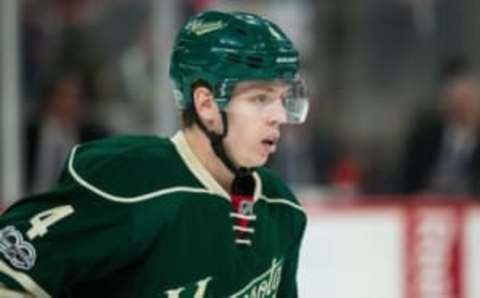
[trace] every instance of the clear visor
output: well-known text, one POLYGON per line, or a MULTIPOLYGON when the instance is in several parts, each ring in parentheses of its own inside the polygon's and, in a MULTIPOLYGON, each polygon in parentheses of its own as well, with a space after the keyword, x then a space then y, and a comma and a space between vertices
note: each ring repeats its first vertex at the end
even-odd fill
POLYGON ((231 114, 238 114, 245 117, 252 118, 260 118, 269 121, 275 121, 281 124, 287 123, 290 124, 299 124, 305 122, 309 108, 309 101, 306 92, 305 85, 301 79, 289 81, 282 80, 266 81, 243 81, 238 83, 234 86, 231 99, 224 109, 231 114))

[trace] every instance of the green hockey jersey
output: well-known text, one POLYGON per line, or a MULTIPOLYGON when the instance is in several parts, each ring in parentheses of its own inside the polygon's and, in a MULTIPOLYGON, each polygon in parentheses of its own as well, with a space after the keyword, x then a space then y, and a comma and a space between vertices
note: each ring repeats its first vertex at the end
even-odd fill
POLYGON ((29 293, 34 297, 93 297, 136 298, 269 297, 297 297, 296 273, 300 243, 306 223, 305 212, 285 184, 263 167, 254 172, 255 188, 250 212, 233 212, 230 195, 217 182, 200 162, 189 146, 183 133, 179 132, 171 140, 152 136, 120 137, 89 143, 73 148, 57 186, 49 192, 25 198, 8 209, 0 218, 0 281, 4 289, 0 291, 0 297, 24 297, 6 293, 10 290, 29 293), (237 223, 248 222, 247 226, 237 223))

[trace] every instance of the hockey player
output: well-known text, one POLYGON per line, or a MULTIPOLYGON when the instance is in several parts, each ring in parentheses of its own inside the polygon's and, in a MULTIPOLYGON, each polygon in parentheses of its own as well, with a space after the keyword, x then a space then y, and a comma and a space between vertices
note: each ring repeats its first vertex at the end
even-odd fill
POLYGON ((26 198, 8 209, 0 219, 0 297, 116 297, 144 298, 161 297, 171 298, 202 297, 297 297, 296 274, 299 249, 306 222, 305 213, 287 186, 271 172, 262 167, 276 148, 280 135, 280 126, 287 123, 302 123, 305 119, 309 105, 298 72, 299 66, 298 53, 292 43, 276 25, 256 15, 244 13, 226 13, 211 11, 194 16, 179 33, 172 52, 170 71, 176 99, 182 111, 183 125, 181 131, 169 139, 153 136, 118 137, 77 146, 72 149, 59 182, 51 191, 26 198))

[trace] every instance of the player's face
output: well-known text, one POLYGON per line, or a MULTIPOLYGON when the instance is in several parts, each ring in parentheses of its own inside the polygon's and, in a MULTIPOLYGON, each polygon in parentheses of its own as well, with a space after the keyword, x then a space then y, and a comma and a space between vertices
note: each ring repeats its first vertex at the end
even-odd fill
POLYGON ((224 142, 226 149, 235 162, 240 166, 245 167, 257 167, 265 164, 270 154, 275 153, 280 136, 280 126, 287 122, 287 113, 284 107, 283 99, 288 89, 287 84, 277 83, 263 83, 241 83, 237 85, 231 100, 227 108, 227 112, 229 121, 229 130, 224 142))

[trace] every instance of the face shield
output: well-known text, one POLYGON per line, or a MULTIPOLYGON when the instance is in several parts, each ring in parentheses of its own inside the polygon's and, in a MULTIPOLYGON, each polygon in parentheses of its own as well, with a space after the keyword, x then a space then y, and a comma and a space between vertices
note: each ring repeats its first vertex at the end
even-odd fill
POLYGON ((230 87, 232 91, 230 101, 224 106, 224 110, 231 114, 237 114, 246 118, 258 118, 277 121, 281 124, 302 124, 306 119, 309 108, 309 103, 304 82, 298 78, 294 80, 267 80, 241 81, 226 87, 230 87))

